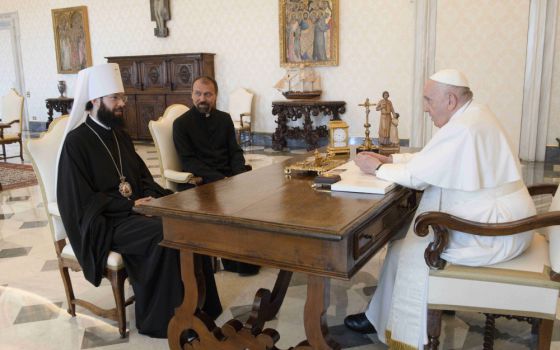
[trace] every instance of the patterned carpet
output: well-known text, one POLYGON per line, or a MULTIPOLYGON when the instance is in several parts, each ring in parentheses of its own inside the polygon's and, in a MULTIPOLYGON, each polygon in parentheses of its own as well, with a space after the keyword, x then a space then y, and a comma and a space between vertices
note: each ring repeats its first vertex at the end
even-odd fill
POLYGON ((30 186, 37 184, 37 180, 34 173, 33 169, 31 165, 21 164, 4 163, 0 163, 0 190, 5 190, 18 188, 30 186))

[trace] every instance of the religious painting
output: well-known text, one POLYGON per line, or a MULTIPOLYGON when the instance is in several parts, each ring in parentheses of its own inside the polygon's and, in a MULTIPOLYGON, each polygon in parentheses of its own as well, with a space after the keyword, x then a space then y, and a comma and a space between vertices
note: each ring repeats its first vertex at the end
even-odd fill
POLYGON ((65 74, 76 73, 81 70, 92 65, 92 61, 88 21, 87 10, 87 6, 69 7, 71 8, 52 9, 52 17, 58 73, 65 74))
POLYGON ((280 63, 282 67, 303 66, 331 66, 338 65, 338 56, 339 0, 279 0, 280 63))

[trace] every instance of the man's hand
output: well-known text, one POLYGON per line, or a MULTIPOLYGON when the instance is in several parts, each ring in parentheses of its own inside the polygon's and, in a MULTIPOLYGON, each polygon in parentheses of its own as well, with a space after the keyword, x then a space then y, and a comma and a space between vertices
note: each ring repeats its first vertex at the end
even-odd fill
MULTIPOLYGON (((149 196, 150 197, 145 197, 135 200, 134 204, 133 211, 136 211, 136 209, 134 209, 140 205, 147 203, 153 199, 153 197, 149 196)), ((144 216, 151 217, 151 215, 150 215, 146 215, 144 216)))
POLYGON ((356 165, 365 173, 375 175, 376 170, 378 166, 383 163, 377 158, 362 153, 365 153, 363 151, 356 156, 355 160, 354 160, 356 165))
POLYGON ((361 152, 357 154, 359 155, 363 155, 375 158, 379 160, 382 164, 386 164, 394 162, 393 161, 392 156, 385 156, 378 153, 372 152, 361 152))
POLYGON ((154 198, 150 196, 148 197, 140 198, 136 200, 135 199, 134 206, 138 206, 146 203, 153 199, 154 198))

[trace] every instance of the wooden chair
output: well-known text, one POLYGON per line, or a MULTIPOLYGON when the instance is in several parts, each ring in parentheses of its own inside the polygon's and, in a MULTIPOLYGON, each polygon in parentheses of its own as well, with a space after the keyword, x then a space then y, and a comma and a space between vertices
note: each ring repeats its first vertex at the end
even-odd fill
POLYGON ((247 143, 250 145, 252 142, 251 116, 252 104, 253 96, 255 95, 243 88, 236 88, 229 96, 229 113, 234 124, 237 140, 240 145, 242 142, 242 134, 247 134, 247 140, 242 143, 247 143))
POLYGON ((30 139, 26 144, 26 149, 32 159, 34 170, 40 186, 43 202, 46 211, 50 229, 53 236, 58 263, 64 286, 68 304, 68 312, 74 317, 76 305, 82 306, 97 315, 117 321, 121 337, 126 337, 126 320, 125 307, 133 302, 134 296, 125 301, 124 294, 124 285, 127 275, 121 255, 115 252, 110 252, 104 273, 104 277, 110 281, 115 301, 117 307, 110 309, 103 309, 87 301, 75 297, 70 277, 69 270, 76 271, 82 271, 71 246, 66 240, 67 235, 63 225, 55 198, 56 167, 57 153, 69 118, 65 115, 54 120, 50 125, 48 131, 38 139, 30 139))
POLYGON ((184 183, 199 184, 202 178, 195 177, 192 173, 182 171, 182 165, 174 144, 173 137, 173 123, 177 118, 189 110, 187 106, 180 104, 174 104, 166 108, 162 117, 155 121, 150 121, 148 126, 155 145, 159 161, 161 175, 164 180, 164 187, 176 192, 179 183, 184 183))
POLYGON ((494 318, 504 316, 532 322, 534 333, 538 331, 538 349, 550 349, 553 323, 555 319, 560 286, 560 233, 560 223, 560 192, 555 185, 540 185, 529 188, 531 196, 555 193, 549 212, 513 222, 496 224, 485 224, 464 220, 441 212, 429 212, 419 215, 415 222, 415 232, 420 236, 426 236, 430 225, 434 230, 434 239, 425 252, 425 260, 430 268, 428 294, 428 349, 438 349, 442 310, 450 310, 484 312, 487 316, 483 348, 492 350, 495 330, 494 318), (543 234, 536 232, 531 245, 523 254, 511 260, 490 266, 472 267, 448 264, 440 256, 448 241, 448 230, 454 230, 482 236, 500 236, 514 234, 541 228, 541 233, 548 227, 549 242, 543 234))
POLYGON ((21 134, 22 126, 23 104, 23 97, 18 94, 15 89, 11 88, 5 96, 2 97, 0 115, 2 127, 0 130, 0 144, 2 145, 2 149, 4 161, 8 158, 18 157, 17 156, 7 157, 5 144, 19 143, 20 149, 19 156, 23 162, 22 135, 21 134))

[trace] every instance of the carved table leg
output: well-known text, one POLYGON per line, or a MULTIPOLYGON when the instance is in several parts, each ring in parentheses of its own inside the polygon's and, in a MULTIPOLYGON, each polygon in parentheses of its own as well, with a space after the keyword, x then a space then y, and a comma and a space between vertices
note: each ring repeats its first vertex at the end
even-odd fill
POLYGON ((442 310, 428 310, 428 345, 425 347, 429 350, 437 350, 439 345, 439 338, 441 330, 441 322, 442 310))
POLYGON ((304 109, 304 110, 303 135, 307 145, 307 152, 317 148, 318 142, 318 138, 317 131, 313 129, 313 123, 310 116, 311 112, 308 108, 304 109))
POLYGON ((308 275, 307 297, 304 312, 304 324, 307 340, 299 344, 295 349, 298 350, 317 349, 321 350, 326 349, 341 349, 340 345, 330 337, 326 320, 326 313, 329 303, 330 279, 326 277, 308 275))
POLYGON ((181 274, 185 292, 183 302, 179 307, 175 309, 175 313, 168 326, 168 342, 170 349, 177 350, 183 349, 183 344, 181 344, 181 339, 184 332, 193 328, 193 319, 201 298, 195 274, 195 259, 193 251, 181 250, 180 254, 181 270, 181 274))
POLYGON ((287 111, 283 108, 278 108, 278 110, 274 109, 273 114, 277 113, 278 117, 276 123, 277 123, 277 127, 275 131, 272 136, 272 147, 274 150, 281 151, 287 146, 286 136, 287 130, 287 115, 286 117, 287 111))
POLYGON ((252 310, 246 326, 251 329, 252 333, 256 334, 261 332, 264 326, 264 323, 273 319, 278 312, 282 304, 288 288, 292 276, 292 272, 283 270, 280 270, 277 277, 272 293, 268 289, 260 288, 257 292, 253 304, 252 310))
POLYGON ((485 314, 486 318, 484 334, 483 349, 486 350, 493 350, 495 331, 495 321, 496 315, 492 314, 485 314))

